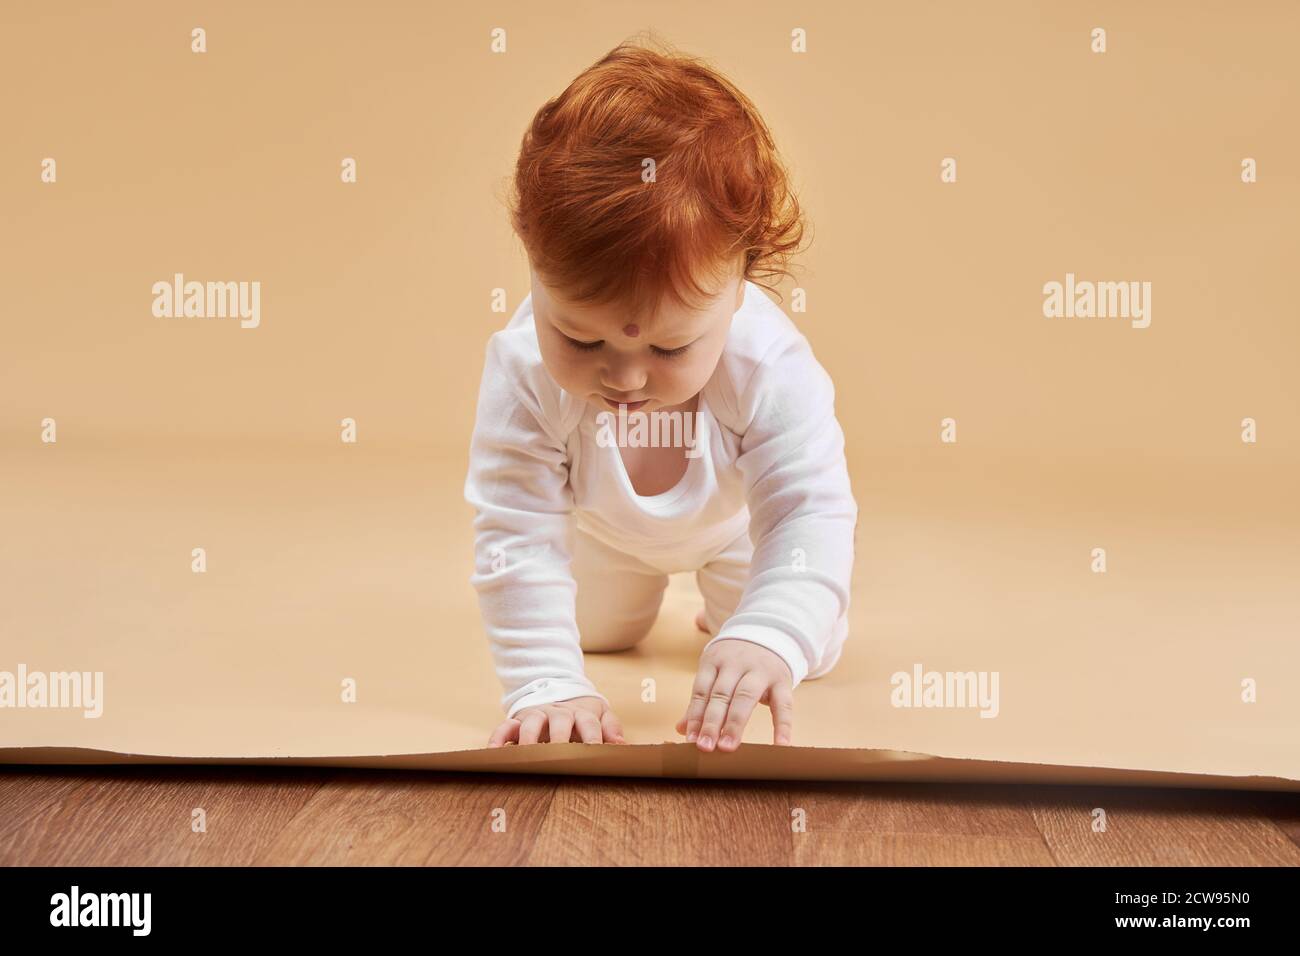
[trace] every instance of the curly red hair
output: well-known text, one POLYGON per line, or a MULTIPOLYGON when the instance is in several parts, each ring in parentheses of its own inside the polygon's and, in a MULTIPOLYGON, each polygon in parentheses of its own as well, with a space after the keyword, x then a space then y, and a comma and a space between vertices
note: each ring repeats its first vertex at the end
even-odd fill
POLYGON ((802 240, 804 228, 800 207, 768 129, 752 102, 725 78, 697 58, 623 42, 574 79, 563 92, 540 108, 523 136, 509 202, 511 223, 541 280, 580 304, 625 304, 634 316, 657 310, 666 292, 687 309, 717 291, 717 282, 737 273, 763 286, 761 279, 790 274, 789 259, 802 240), (643 179, 646 158, 654 160, 654 181, 643 179))

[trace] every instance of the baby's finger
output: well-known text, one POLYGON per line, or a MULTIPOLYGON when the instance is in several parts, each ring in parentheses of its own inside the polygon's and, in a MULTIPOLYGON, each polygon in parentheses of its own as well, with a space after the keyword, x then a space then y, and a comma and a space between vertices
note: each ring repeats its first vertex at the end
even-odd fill
POLYGON ((520 722, 514 718, 509 718, 498 726, 491 735, 487 747, 500 747, 511 741, 518 741, 520 722))
POLYGON ((740 746, 745 728, 755 708, 766 689, 766 680, 759 672, 751 671, 743 676, 732 695, 724 726, 718 744, 719 749, 726 751, 734 751, 740 746))
POLYGON ((782 683, 772 688, 769 700, 769 706, 772 713, 774 737, 774 743, 778 745, 787 745, 791 743, 792 737, 793 713, 793 698, 792 689, 787 685, 782 683))
POLYGON ((560 743, 569 742, 572 736, 574 712, 561 708, 547 708, 547 714, 549 722, 548 741, 554 743, 560 743))
POLYGON ((689 704, 684 718, 686 742, 695 742, 705 713, 717 671, 713 664, 701 664, 693 685, 689 704))
POLYGON ((530 710, 522 716, 518 740, 520 745, 539 743, 541 731, 546 727, 547 719, 546 714, 540 710, 530 710))
POLYGON ((602 742, 602 732, 600 722, 596 715, 585 709, 580 709, 575 712, 575 721, 581 743, 598 744, 602 742))
POLYGON ((727 670, 719 673, 710 692, 703 720, 700 726, 698 744, 701 750, 712 751, 716 744, 721 726, 729 708, 732 695, 740 678, 740 672, 727 670))
POLYGON ((605 741, 615 743, 625 743, 623 730, 621 723, 613 711, 608 709, 603 714, 600 721, 605 741))

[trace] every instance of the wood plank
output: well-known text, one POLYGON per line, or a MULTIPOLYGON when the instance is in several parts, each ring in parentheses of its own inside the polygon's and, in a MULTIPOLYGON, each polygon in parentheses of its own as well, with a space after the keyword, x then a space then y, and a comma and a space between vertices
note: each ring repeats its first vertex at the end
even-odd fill
POLYGON ((416 773, 341 770, 315 792, 295 818, 258 857, 259 865, 515 865, 527 858, 557 786, 554 778, 520 775, 416 773), (494 811, 504 810, 505 832, 493 831, 494 811))
POLYGON ((1300 847, 1300 794, 1275 792, 1257 794, 1257 804, 1268 819, 1298 847, 1300 847))
MULTIPOLYGON (((328 776, 328 772, 314 769, 177 767, 173 768, 132 767, 128 768, 82 768, 80 773, 43 774, 46 796, 28 800, 25 819, 4 842, 2 853, 6 862, 34 865, 249 865, 328 776), (199 807, 206 813, 206 832, 193 832, 193 811, 199 807)), ((23 785, 31 797, 42 785, 23 785)))
POLYGON ((1300 865, 1300 794, 1084 787, 632 779, 253 767, 9 768, 0 773, 0 865, 265 864, 624 865, 1300 865), (207 833, 193 833, 189 826, 195 806, 207 811, 207 833), (1107 832, 1092 832, 1093 807, 1106 809, 1107 832), (493 830, 494 810, 505 811, 505 832, 493 830), (794 811, 801 812, 806 831, 792 829, 794 811))
POLYGON ((659 866, 788 865, 793 858, 788 802, 783 783, 772 782, 591 778, 566 778, 560 782, 528 863, 532 865, 624 865, 659 866))
POLYGON ((891 783, 875 784, 829 782, 791 785, 791 808, 805 811, 806 833, 795 835, 795 861, 798 865, 909 866, 980 866, 1001 865, 1052 866, 1055 862, 1019 788, 1006 786, 891 783))
POLYGON ((41 818, 52 812, 71 793, 87 782, 87 772, 81 768, 59 768, 35 770, 21 767, 0 767, 0 865, 10 866, 30 864, 36 862, 27 858, 32 831, 42 826, 41 818))
POLYGON ((1300 865, 1300 849, 1269 819, 1257 794, 1245 792, 1127 788, 1037 787, 1027 793, 1035 818, 1054 856, 1064 866, 1213 866, 1300 865), (1093 809, 1105 810, 1106 832, 1093 831, 1093 809))
POLYGON ((926 783, 875 783, 827 782, 823 783, 791 783, 791 806, 805 809, 808 832, 851 831, 876 834, 913 834, 1030 837, 1041 837, 1022 788, 1000 785, 953 785, 926 783))

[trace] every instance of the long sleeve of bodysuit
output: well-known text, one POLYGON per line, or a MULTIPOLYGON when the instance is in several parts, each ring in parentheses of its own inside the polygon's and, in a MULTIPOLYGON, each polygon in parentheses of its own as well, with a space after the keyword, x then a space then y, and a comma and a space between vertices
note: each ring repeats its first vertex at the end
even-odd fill
POLYGON ((576 585, 570 567, 574 500, 569 486, 565 438, 556 424, 561 418, 559 390, 544 387, 544 370, 521 359, 511 332, 497 332, 489 342, 472 438, 465 496, 475 509, 475 569, 470 581, 475 588, 496 671, 505 691, 502 703, 509 717, 526 707, 582 696, 602 697, 585 675, 575 615, 576 585))
POLYGON ((828 668, 837 660, 845 631, 835 627, 848 608, 858 508, 851 492, 842 431, 834 413, 834 386, 802 334, 782 335, 757 361, 733 368, 733 385, 724 396, 733 402, 731 426, 741 439, 737 464, 744 478, 754 551, 749 580, 736 610, 709 643, 739 637, 779 653, 790 667, 796 685, 812 671, 828 668))

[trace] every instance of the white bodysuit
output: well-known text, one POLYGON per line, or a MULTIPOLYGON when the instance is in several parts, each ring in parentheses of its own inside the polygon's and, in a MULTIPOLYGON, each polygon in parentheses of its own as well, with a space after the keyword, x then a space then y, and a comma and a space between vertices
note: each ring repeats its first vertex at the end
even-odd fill
POLYGON ((611 650, 609 639, 594 632, 627 625, 636 641, 652 623, 668 572, 697 570, 713 641, 740 637, 778 653, 791 669, 794 685, 832 669, 845 641, 857 510, 847 473, 843 433, 834 415, 832 382, 801 333, 761 288, 748 281, 717 368, 699 395, 698 429, 686 472, 674 488, 655 496, 637 496, 625 469, 606 410, 564 391, 552 380, 541 359, 529 295, 505 327, 490 338, 479 395, 464 496, 476 508, 475 586, 508 717, 527 707, 599 693, 583 672, 583 650, 611 650))

